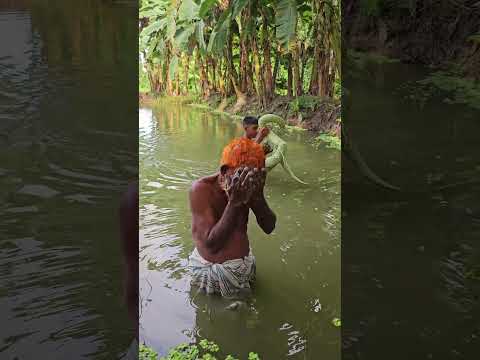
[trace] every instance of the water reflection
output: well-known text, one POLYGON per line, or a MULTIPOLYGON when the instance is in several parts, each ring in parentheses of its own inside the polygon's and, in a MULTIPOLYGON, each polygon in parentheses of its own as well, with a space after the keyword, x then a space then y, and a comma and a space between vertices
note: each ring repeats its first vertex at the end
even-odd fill
POLYGON ((137 106, 135 73, 137 68, 135 56, 122 54, 120 43, 125 48, 138 42, 135 9, 91 0, 81 2, 33 1, 5 1, 0 3, 0 198, 0 240, 2 289, 0 295, 2 315, 0 358, 46 358, 53 353, 58 358, 115 358, 127 348, 132 339, 133 333, 122 298, 122 257, 119 244, 117 213, 119 197, 126 188, 127 180, 136 176, 136 145, 125 136, 136 131, 137 106), (92 228, 91 223, 100 223, 101 227, 92 228))
POLYGON ((145 342, 162 353, 181 342, 208 338, 217 341, 224 351, 244 357, 251 351, 256 351, 265 358, 314 358, 339 359, 340 331, 331 324, 332 318, 340 316, 340 258, 339 220, 340 214, 339 153, 334 150, 316 151, 295 137, 289 138, 289 154, 293 165, 311 185, 300 189, 281 169, 274 170, 269 177, 266 196, 278 215, 278 227, 270 237, 260 231, 252 218, 249 233, 258 264, 258 278, 254 295, 238 304, 216 297, 206 297, 189 288, 189 276, 185 269, 187 258, 193 247, 190 231, 190 216, 187 199, 188 188, 194 179, 216 172, 222 147, 241 132, 236 122, 172 103, 160 103, 150 109, 140 112, 140 191, 140 280, 142 307, 140 335, 145 342), (286 322, 291 327, 284 329, 286 322), (155 132, 144 130, 155 128, 155 132))

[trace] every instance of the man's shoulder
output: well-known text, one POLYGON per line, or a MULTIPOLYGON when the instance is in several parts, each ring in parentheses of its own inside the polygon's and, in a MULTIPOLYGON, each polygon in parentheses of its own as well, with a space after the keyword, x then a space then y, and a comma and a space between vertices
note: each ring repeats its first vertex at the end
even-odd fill
POLYGON ((218 176, 214 175, 212 176, 204 177, 194 181, 191 186, 190 191, 191 194, 196 193, 203 193, 212 191, 215 185, 217 177, 218 176))

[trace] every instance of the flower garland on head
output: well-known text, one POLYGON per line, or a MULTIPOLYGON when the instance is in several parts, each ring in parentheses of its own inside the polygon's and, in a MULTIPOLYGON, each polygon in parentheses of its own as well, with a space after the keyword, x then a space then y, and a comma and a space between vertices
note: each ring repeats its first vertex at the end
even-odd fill
POLYGON ((221 166, 225 165, 234 169, 242 166, 246 166, 260 169, 265 167, 265 154, 262 145, 259 144, 247 138, 239 138, 232 141, 224 148, 221 159, 221 166))

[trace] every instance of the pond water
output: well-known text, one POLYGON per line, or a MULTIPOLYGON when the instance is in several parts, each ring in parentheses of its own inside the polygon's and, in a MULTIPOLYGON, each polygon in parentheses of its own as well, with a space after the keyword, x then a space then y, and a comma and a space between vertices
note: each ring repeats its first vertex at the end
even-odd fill
POLYGON ((187 258, 193 248, 188 201, 188 190, 194 179, 215 173, 222 149, 232 138, 241 135, 240 122, 182 105, 164 101, 151 108, 141 108, 139 118, 140 143, 140 339, 163 355, 176 344, 207 338, 217 342, 223 352, 245 358, 249 351, 257 352, 263 359, 340 359, 340 329, 332 324, 332 320, 340 316, 340 151, 324 148, 316 150, 306 142, 305 134, 296 134, 288 137, 288 156, 295 173, 310 184, 304 186, 294 182, 281 168, 274 169, 268 176, 266 187, 267 200, 277 216, 277 227, 271 236, 263 234, 251 214, 248 231, 254 253, 257 259, 257 283, 253 295, 235 311, 224 309, 232 302, 215 296, 198 295, 189 288, 190 277, 186 270, 187 258))
POLYGON ((134 325, 129 320, 122 296, 122 255, 119 244, 118 204, 128 180, 137 176, 137 139, 128 136, 137 132, 137 58, 135 52, 137 37, 136 8, 92 0, 81 2, 48 1, 4 1, 0 3, 0 302, 1 313, 0 359, 66 358, 75 359, 113 359, 126 350, 132 340, 134 325), (130 55, 122 50, 132 48, 130 55))
POLYGON ((351 101, 345 101, 343 118, 350 126, 350 135, 368 164, 380 177, 402 188, 402 192, 386 191, 365 182, 347 159, 342 158, 342 312, 342 340, 345 346, 344 359, 374 359, 437 358, 454 359, 478 357, 480 335, 478 325, 480 286, 480 248, 478 244, 480 233, 480 171, 478 154, 479 112, 464 105, 451 105, 443 102, 444 96, 434 97, 422 106, 403 99, 398 94, 408 95, 401 89, 407 83, 425 78, 432 70, 405 64, 377 64, 351 78, 346 78, 343 85, 348 88, 351 101))

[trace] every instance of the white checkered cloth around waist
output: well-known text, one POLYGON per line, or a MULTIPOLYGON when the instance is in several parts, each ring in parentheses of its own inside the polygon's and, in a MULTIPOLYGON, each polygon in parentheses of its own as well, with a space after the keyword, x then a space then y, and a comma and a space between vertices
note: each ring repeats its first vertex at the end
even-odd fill
POLYGON ((228 260, 222 263, 212 263, 204 259, 195 248, 189 258, 189 268, 192 274, 192 285, 209 294, 219 294, 224 297, 233 297, 242 292, 248 292, 251 288, 251 284, 255 281, 256 266, 255 259, 250 248, 249 255, 238 259, 228 260))

